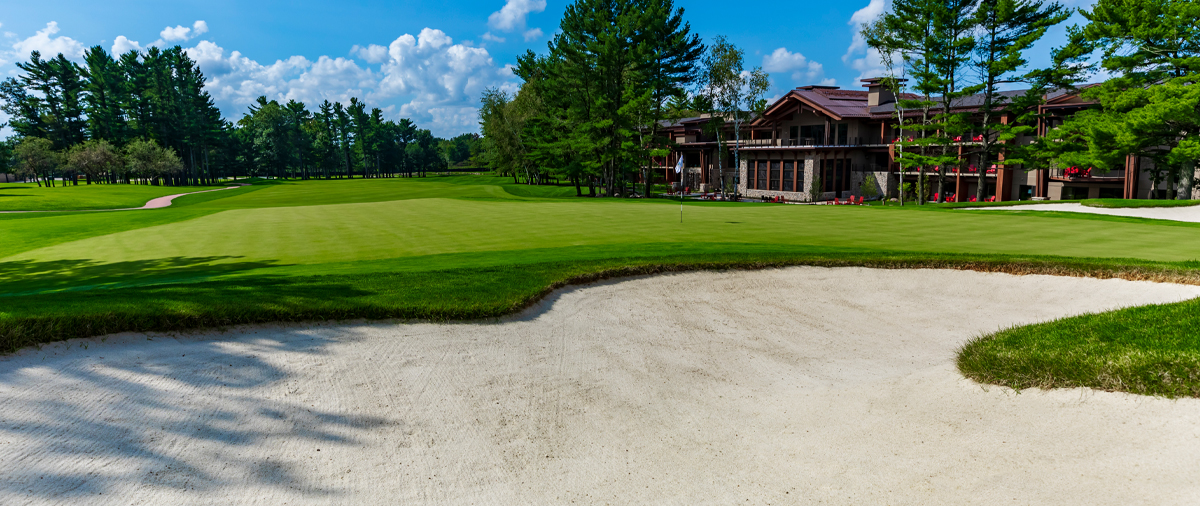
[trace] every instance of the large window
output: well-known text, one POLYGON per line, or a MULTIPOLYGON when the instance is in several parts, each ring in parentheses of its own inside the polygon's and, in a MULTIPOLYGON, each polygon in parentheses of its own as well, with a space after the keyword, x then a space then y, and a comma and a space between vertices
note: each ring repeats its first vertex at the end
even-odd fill
POLYGON ((795 165, 793 161, 783 161, 782 187, 783 191, 795 191, 794 182, 794 167, 795 165))
POLYGON ((820 172, 822 192, 841 192, 849 190, 849 169, 848 165, 844 159, 827 159, 821 161, 821 168, 820 172))
POLYGON ((791 126, 789 129, 789 139, 796 140, 799 136, 799 126, 791 126))
POLYGON ((775 191, 780 190, 780 161, 770 161, 770 190, 775 191))
POLYGON ((767 179, 767 162, 763 161, 756 161, 757 175, 757 183, 756 188, 764 191, 767 187, 766 181, 767 179))
POLYGON ((1080 200, 1088 198, 1088 187, 1064 186, 1062 190, 1062 200, 1080 200))
POLYGON ((821 145, 825 144, 824 135, 824 125, 805 125, 800 127, 800 137, 806 141, 805 144, 810 144, 821 145))
POLYGON ((848 124, 843 123, 836 125, 836 145, 848 145, 848 124))

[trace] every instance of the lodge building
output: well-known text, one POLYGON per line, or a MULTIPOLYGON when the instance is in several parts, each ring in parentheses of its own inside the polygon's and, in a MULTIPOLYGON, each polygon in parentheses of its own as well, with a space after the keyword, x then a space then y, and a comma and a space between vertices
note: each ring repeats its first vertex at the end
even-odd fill
MULTIPOLYGON (((705 128, 711 117, 701 116, 664 124, 664 131, 677 142, 662 167, 668 180, 697 191, 717 191, 722 177, 731 185, 736 175, 739 194, 753 198, 781 197, 789 201, 828 200, 858 196, 866 175, 873 175, 878 194, 896 196, 901 182, 917 182, 916 169, 902 170, 896 160, 898 133, 894 127, 897 97, 877 78, 863 80, 864 90, 844 90, 834 86, 803 86, 790 91, 767 107, 761 116, 743 124, 737 141, 730 122, 721 133, 727 156, 719 157, 717 137, 705 128), (677 177, 673 169, 680 157, 684 162, 684 173, 677 177), (741 164, 735 168, 733 148, 736 144, 741 164)), ((981 139, 973 134, 956 140, 961 162, 945 176, 945 186, 937 189, 937 177, 926 171, 930 198, 938 191, 947 199, 966 202, 976 194, 980 171, 984 172, 985 194, 998 200, 1113 198, 1145 198, 1155 190, 1146 168, 1152 162, 1131 158, 1122 166, 1103 171, 1076 171, 1058 168, 1031 170, 1001 165, 981 168, 973 151, 981 139)), ((1082 99, 1077 92, 1051 92, 1039 108, 1045 116, 1034 129, 1041 136, 1075 112, 1096 105, 1082 99)), ((977 113, 983 96, 977 95, 954 100, 951 107, 957 112, 977 113)), ((920 117, 921 111, 905 111, 905 117, 920 117)), ((1025 91, 1008 91, 1003 93, 1013 98, 1025 91)), ((905 94, 901 99, 919 99, 916 95, 905 94)))

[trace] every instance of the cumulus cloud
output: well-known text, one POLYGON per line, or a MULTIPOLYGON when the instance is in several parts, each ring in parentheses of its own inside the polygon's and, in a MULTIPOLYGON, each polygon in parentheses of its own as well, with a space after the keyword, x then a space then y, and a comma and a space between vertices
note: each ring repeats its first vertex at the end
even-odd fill
POLYGON ((525 31, 523 35, 526 42, 534 41, 543 37, 544 33, 540 28, 535 28, 525 31))
POLYGON ((829 79, 821 80, 824 70, 822 64, 809 60, 802 54, 798 52, 790 52, 785 47, 780 47, 770 54, 763 57, 763 69, 770 73, 789 73, 792 81, 808 84, 819 80, 822 85, 833 80, 829 79))
POLYGON ((18 59, 26 59, 32 51, 39 51, 43 58, 51 58, 61 54, 69 58, 76 59, 81 58, 85 50, 84 45, 78 41, 66 36, 52 37, 61 30, 56 21, 50 21, 43 30, 37 31, 35 35, 19 41, 12 45, 15 54, 18 59))
MULTIPOLYGON (((196 38, 208 30, 207 25, 200 21, 189 27, 169 27, 161 32, 162 39, 144 45, 123 35, 114 38, 112 52, 118 54, 191 38, 195 43, 184 46, 186 52, 205 74, 207 90, 226 117, 239 118, 259 96, 281 101, 296 100, 314 107, 324 100, 347 103, 351 97, 359 97, 372 107, 380 107, 388 118, 408 117, 440 136, 451 136, 467 131, 477 131, 478 98, 484 89, 495 86, 513 93, 519 88, 511 65, 498 65, 486 49, 467 42, 457 42, 441 30, 426 28, 415 34, 403 34, 387 45, 371 44, 353 46, 346 57, 320 56, 312 59, 297 55, 271 62, 260 63, 235 50, 223 48, 215 42, 196 38)), ((61 53, 73 58, 81 56, 86 46, 68 37, 56 36, 59 26, 52 22, 34 36, 24 39, 14 36, 7 42, 16 51, 0 51, 0 58, 10 61, 19 51, 27 59, 28 51, 39 50, 47 57, 61 53)))
POLYGON ((486 32, 481 38, 486 41, 488 41, 500 43, 504 43, 506 39, 503 37, 499 37, 494 35, 490 32, 486 32))
MULTIPOLYGON (((498 11, 491 14, 488 19, 488 26, 493 30, 504 32, 523 32, 524 39, 528 42, 542 37, 544 32, 539 28, 527 29, 527 18, 530 13, 535 13, 544 11, 546 7, 546 0, 507 0, 505 5, 498 11)), ((503 39, 492 36, 498 42, 503 42, 503 39)), ((490 32, 483 38, 488 38, 490 32)))
POLYGON ((880 18, 890 5, 888 0, 870 0, 868 5, 853 13, 848 23, 852 27, 853 33, 852 41, 842 59, 847 66, 859 72, 858 79, 883 76, 888 72, 882 62, 879 52, 868 47, 865 40, 860 33, 862 25, 872 22, 880 18))
POLYGON ((185 41, 207 32, 208 28, 206 22, 202 20, 194 21, 193 27, 186 27, 179 25, 172 27, 166 27, 160 33, 160 38, 164 41, 172 42, 185 41))
POLYGON ((351 54, 355 55, 369 63, 377 64, 387 61, 388 57, 388 48, 375 44, 371 44, 366 47, 356 45, 352 47, 351 54))
POLYGON ((131 50, 141 51, 144 48, 136 41, 131 41, 125 35, 120 35, 115 39, 110 52, 114 55, 118 55, 129 52, 131 50))
POLYGON ((402 35, 389 45, 389 61, 381 66, 382 78, 376 91, 371 97, 379 99, 404 95, 412 99, 400 107, 401 114, 419 121, 429 121, 438 130, 447 131, 476 128, 475 101, 484 88, 502 84, 501 77, 492 58, 485 48, 454 44, 452 39, 440 30, 425 28, 415 37, 410 34, 402 35))
POLYGON ((209 79, 205 87, 227 114, 239 114, 259 96, 284 101, 293 99, 307 103, 311 107, 324 100, 346 103, 350 97, 358 97, 390 114, 408 117, 439 135, 451 135, 477 129, 477 100, 483 89, 495 85, 515 92, 514 77, 509 66, 499 67, 485 48, 455 42, 441 30, 426 28, 416 35, 401 35, 386 47, 374 44, 353 47, 349 53, 370 66, 361 65, 351 59, 322 56, 313 61, 299 55, 269 64, 261 64, 235 51, 227 51, 211 41, 202 41, 187 51, 209 79))

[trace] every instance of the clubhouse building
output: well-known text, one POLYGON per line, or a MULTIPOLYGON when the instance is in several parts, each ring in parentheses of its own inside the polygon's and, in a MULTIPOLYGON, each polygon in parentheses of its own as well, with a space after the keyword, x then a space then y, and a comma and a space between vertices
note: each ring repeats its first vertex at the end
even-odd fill
MULTIPOLYGON (((863 180, 872 174, 880 195, 896 196, 901 182, 917 182, 916 169, 902 170, 897 162, 898 133, 894 127, 897 97, 877 79, 865 79, 862 90, 844 90, 834 86, 803 86, 790 91, 767 107, 762 115, 741 126, 740 141, 736 141, 731 123, 725 123, 724 146, 728 151, 723 168, 717 138, 703 128, 710 120, 709 116, 689 118, 664 125, 665 131, 677 144, 662 167, 669 182, 676 182, 695 191, 716 191, 723 174, 727 182, 737 175, 739 193, 750 198, 782 198, 790 201, 829 200, 859 195, 863 180), (684 172, 677 176, 673 169, 680 158, 684 160, 684 172), (740 167, 734 167, 733 145, 740 151, 740 167)), ((1152 162, 1131 157, 1122 167, 1085 171, 1057 168, 1025 171, 1019 166, 993 165, 983 169, 973 149, 981 138, 973 134, 959 138, 954 144, 962 161, 946 175, 944 187, 937 188, 937 176, 926 171, 930 198, 938 191, 947 199, 966 202, 976 194, 980 171, 984 173, 985 194, 999 201, 1040 199, 1127 198, 1147 198, 1154 186, 1145 168, 1152 162)), ((1047 95, 1039 111, 1046 114, 1036 127, 1036 135, 1042 135, 1075 112, 1093 106, 1075 93, 1054 92, 1047 95)), ((983 97, 975 94, 953 101, 952 108, 957 112, 978 113, 983 97)), ((905 117, 920 117, 921 111, 905 111, 905 117)), ((1016 97, 1025 91, 1010 91, 1003 94, 1016 97)), ((916 95, 904 95, 901 99, 918 99, 916 95)), ((1016 142, 1029 142, 1029 137, 1016 142)))

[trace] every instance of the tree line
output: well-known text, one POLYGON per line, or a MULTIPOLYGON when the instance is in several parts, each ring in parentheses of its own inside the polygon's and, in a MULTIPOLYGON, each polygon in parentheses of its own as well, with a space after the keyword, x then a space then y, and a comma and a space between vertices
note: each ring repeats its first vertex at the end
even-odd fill
POLYGON ((535 185, 548 179, 570 180, 581 196, 585 186, 589 195, 628 196, 636 193, 636 181, 643 182, 641 195, 650 194, 651 167, 666 160, 673 142, 661 133, 665 122, 703 113, 713 114, 711 129, 718 135, 726 122, 744 121, 746 113, 765 106, 762 96, 768 88, 767 74, 759 68, 744 72, 744 53, 721 37, 707 47, 684 20, 684 9, 675 7, 672 0, 578 0, 566 8, 557 33, 542 56, 529 51, 519 58, 513 72, 524 82, 514 95, 494 88, 483 93, 479 115, 487 159, 496 171, 535 185))
POLYGON ((131 183, 177 185, 207 185, 225 177, 327 178, 416 176, 481 159, 483 144, 478 135, 466 134, 443 140, 407 119, 387 120, 379 108, 369 108, 355 97, 346 105, 324 101, 314 112, 295 100, 284 103, 260 97, 236 123, 224 119, 204 86, 205 78, 198 66, 179 45, 165 50, 155 47, 113 56, 97 45, 86 51, 81 65, 60 54, 47 60, 34 50, 27 61, 16 64, 22 74, 0 82, 0 108, 11 116, 9 123, 16 135, 0 143, 0 171, 48 185, 63 183, 131 183))
POLYGON ((919 182, 928 174, 937 179, 936 201, 941 202, 946 174, 961 163, 958 140, 968 136, 980 140, 965 153, 978 157, 977 201, 985 197, 987 168, 998 165, 1029 170, 1056 167, 1097 167, 1102 171, 1123 166, 1127 155, 1152 159, 1151 176, 1155 186, 1166 180, 1171 197, 1190 198, 1196 159, 1200 157, 1200 32, 1195 20, 1200 18, 1200 3, 1188 0, 1100 0, 1089 9, 1078 10, 1088 23, 1069 27, 1067 44, 1051 50, 1051 63, 1047 68, 1027 69, 1029 52, 1051 27, 1063 22, 1075 11, 1058 3, 1035 0, 895 0, 879 20, 863 26, 861 32, 870 47, 878 50, 888 74, 884 81, 895 91, 911 90, 916 97, 897 100, 896 120, 900 133, 898 162, 906 169, 917 169, 919 182), (1113 76, 1097 86, 1083 87, 1080 96, 1098 105, 1077 113, 1042 134, 1035 131, 1038 120, 1047 118, 1038 108, 1050 91, 1075 92, 1099 68, 1113 76), (976 113, 955 110, 959 100, 972 95, 980 103, 976 113), (1021 94, 1004 93, 1018 83, 1029 87, 1021 94), (1099 53, 1098 63, 1089 59, 1099 53))

